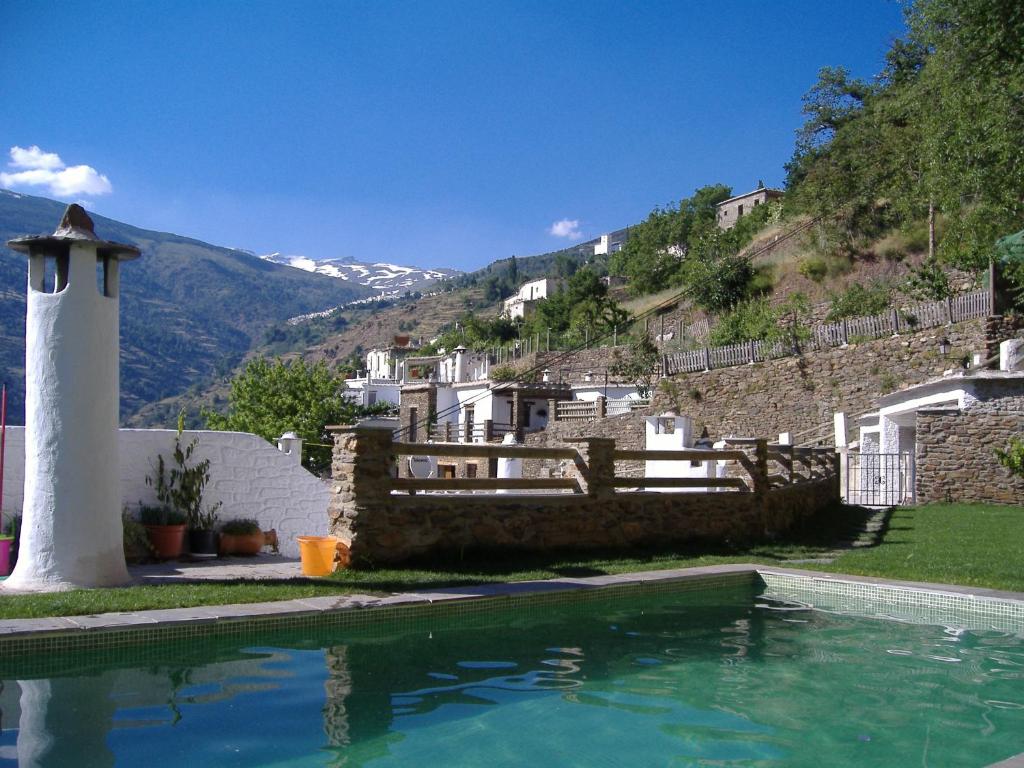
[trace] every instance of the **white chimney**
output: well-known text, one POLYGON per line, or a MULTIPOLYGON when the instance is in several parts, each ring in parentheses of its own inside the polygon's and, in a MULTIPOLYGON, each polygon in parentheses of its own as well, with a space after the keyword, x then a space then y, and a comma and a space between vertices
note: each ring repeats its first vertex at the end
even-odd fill
POLYGON ((1024 370, 1024 339, 1011 339, 1004 341, 1000 344, 999 367, 1000 371, 1017 371, 1024 370))
POLYGON ((17 238, 7 246, 28 255, 28 278, 26 328, 25 478, 23 520, 18 562, 4 589, 45 591, 76 587, 116 586, 130 582, 124 559, 118 443, 119 409, 119 262, 140 256, 136 247, 100 240, 93 231, 93 221, 79 205, 69 205, 54 235, 17 238), (54 284, 46 284, 48 262, 53 268, 54 284))

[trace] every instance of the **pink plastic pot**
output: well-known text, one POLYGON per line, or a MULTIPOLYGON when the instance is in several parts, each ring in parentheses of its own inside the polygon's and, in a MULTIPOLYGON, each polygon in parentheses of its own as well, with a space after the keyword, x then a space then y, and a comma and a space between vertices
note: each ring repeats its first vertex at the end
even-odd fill
POLYGON ((0 576, 5 576, 9 575, 10 569, 10 553, 13 542, 13 538, 5 537, 7 538, 0 537, 0 576))

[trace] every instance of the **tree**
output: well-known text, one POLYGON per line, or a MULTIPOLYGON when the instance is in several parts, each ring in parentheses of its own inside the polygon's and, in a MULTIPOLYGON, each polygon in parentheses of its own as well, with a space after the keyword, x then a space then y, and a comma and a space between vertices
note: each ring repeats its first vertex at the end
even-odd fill
POLYGON ((386 411, 388 403, 366 409, 356 405, 342 396, 343 380, 331 373, 323 360, 311 365, 300 359, 290 363, 258 357, 250 361, 242 372, 231 381, 227 414, 204 410, 203 415, 210 429, 253 433, 273 442, 286 431, 293 431, 306 442, 302 464, 318 475, 330 470, 331 438, 325 427, 329 425, 351 423, 361 416, 386 411))
POLYGON ((638 394, 643 398, 650 398, 660 359, 659 350, 646 334, 629 346, 627 354, 623 356, 619 350, 615 350, 613 363, 609 368, 609 372, 613 375, 625 378, 636 386, 638 394))
POLYGON ((692 197, 680 201, 677 206, 671 205, 655 208, 644 222, 631 228, 629 237, 621 250, 612 255, 609 265, 610 273, 626 276, 631 294, 641 295, 681 284, 681 262, 688 252, 696 235, 715 225, 717 204, 731 196, 731 188, 721 184, 714 184, 697 189, 692 197))

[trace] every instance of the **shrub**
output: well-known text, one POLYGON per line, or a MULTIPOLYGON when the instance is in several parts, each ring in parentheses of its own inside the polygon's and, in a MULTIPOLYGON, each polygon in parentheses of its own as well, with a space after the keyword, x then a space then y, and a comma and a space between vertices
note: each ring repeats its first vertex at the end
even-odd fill
POLYGON ((261 528, 257 520, 249 518, 240 518, 226 521, 221 528, 222 533, 230 535, 251 535, 261 532, 261 528))
POLYGON ((150 506, 142 505, 140 508, 139 518, 142 525, 184 525, 188 522, 185 515, 170 508, 165 506, 150 506))
POLYGON ((826 261, 823 257, 817 256, 810 256, 801 261, 798 268, 799 273, 806 278, 819 283, 827 276, 829 269, 826 261))
POLYGON ((825 320, 832 322, 845 318, 877 314, 885 310, 890 305, 890 292, 888 286, 882 283, 875 283, 867 287, 859 283, 854 283, 841 294, 831 294, 831 308, 825 320))
POLYGON ((518 373, 514 367, 506 365, 501 365, 490 370, 490 377, 493 381, 502 382, 515 381, 518 377, 518 373))
POLYGON ((1006 450, 995 449, 995 454, 1000 464, 1009 470, 1012 475, 1019 477, 1024 478, 1024 438, 1013 438, 1008 445, 1006 450))

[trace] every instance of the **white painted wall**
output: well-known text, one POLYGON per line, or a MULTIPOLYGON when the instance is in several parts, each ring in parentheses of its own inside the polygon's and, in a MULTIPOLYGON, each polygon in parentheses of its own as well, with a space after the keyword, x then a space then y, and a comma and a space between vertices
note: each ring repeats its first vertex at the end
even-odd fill
MULTIPOLYGON (((220 521, 241 518, 256 518, 264 530, 276 528, 282 555, 298 557, 297 535, 326 535, 328 527, 327 509, 330 484, 308 472, 296 460, 255 434, 233 432, 187 431, 182 435, 183 446, 197 436, 199 441, 193 457, 196 461, 209 457, 211 477, 204 499, 211 504, 221 501, 220 521)), ((170 461, 176 431, 121 429, 119 434, 120 468, 119 511, 125 503, 134 510, 139 502, 156 504, 155 492, 145 482, 146 475, 154 475, 157 455, 163 454, 170 461)), ((6 512, 23 510, 24 469, 24 427, 8 427, 3 506, 6 512)))
MULTIPOLYGON (((646 450, 670 451, 697 450, 694 446, 692 418, 685 416, 661 416, 646 418, 646 450), (667 431, 671 425, 672 432, 667 431)), ((716 460, 700 461, 681 461, 647 460, 645 464, 644 476, 652 478, 686 478, 713 479, 725 476, 726 471, 725 462, 716 460)), ((698 487, 686 489, 651 488, 645 490, 653 492, 715 492, 723 489, 715 487, 698 487)))

